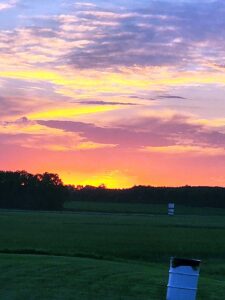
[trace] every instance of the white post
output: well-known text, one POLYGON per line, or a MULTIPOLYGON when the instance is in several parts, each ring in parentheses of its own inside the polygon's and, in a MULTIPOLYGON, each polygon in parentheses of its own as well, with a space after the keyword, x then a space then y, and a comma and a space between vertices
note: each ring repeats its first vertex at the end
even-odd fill
POLYGON ((166 300, 195 300, 196 298, 198 280, 199 274, 200 264, 201 260, 189 259, 171 258, 170 263, 169 278, 167 288, 167 295, 166 300))
POLYGON ((174 215, 175 211, 175 204, 173 203, 168 203, 168 215, 174 215))

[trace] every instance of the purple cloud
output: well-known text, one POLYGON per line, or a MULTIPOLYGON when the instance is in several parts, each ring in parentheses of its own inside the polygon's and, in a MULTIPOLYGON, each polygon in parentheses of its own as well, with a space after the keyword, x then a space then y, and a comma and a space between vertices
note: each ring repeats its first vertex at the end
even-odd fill
POLYGON ((189 119, 182 116, 175 116, 167 120, 155 117, 151 117, 140 120, 133 121, 133 123, 127 124, 121 124, 117 127, 100 127, 93 124, 87 123, 67 121, 37 121, 40 125, 63 130, 66 132, 76 132, 86 139, 97 143, 112 144, 116 144, 120 147, 127 147, 138 148, 148 146, 166 146, 187 143, 198 146, 223 147, 225 148, 225 134, 202 125, 191 123, 189 119))
POLYGON ((80 104, 87 105, 123 105, 127 106, 126 105, 130 106, 134 105, 138 105, 137 103, 121 102, 112 102, 108 101, 94 100, 84 100, 80 101, 77 101, 75 102, 80 104))
POLYGON ((173 95, 162 95, 158 96, 158 98, 163 99, 177 99, 184 100, 188 98, 186 98, 181 96, 173 95))
POLYGON ((165 136, 159 133, 149 132, 139 132, 132 129, 119 127, 110 128, 108 127, 99 127, 89 123, 76 122, 68 121, 36 121, 41 125, 53 128, 61 129, 67 132, 76 132, 80 134, 80 136, 86 139, 97 143, 112 144, 116 144, 122 147, 135 147, 151 145, 154 146, 168 145, 172 142, 165 136))

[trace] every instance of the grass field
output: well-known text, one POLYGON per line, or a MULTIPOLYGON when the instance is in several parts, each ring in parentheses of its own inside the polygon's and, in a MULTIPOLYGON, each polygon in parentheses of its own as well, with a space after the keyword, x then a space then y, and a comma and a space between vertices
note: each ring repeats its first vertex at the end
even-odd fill
MULTIPOLYGON (((125 203, 108 203, 81 201, 73 201, 69 202, 66 202, 64 206, 66 209, 75 211, 80 212, 96 212, 119 213, 123 213, 156 214, 167 214, 167 205, 162 204, 160 205, 149 204, 125 203)), ((225 215, 225 209, 215 208, 203 207, 205 208, 195 207, 189 207, 180 205, 176 205, 176 214, 193 215, 225 215)))
POLYGON ((61 299, 113 299, 131 299, 142 300, 147 299, 158 300, 165 299, 166 287, 168 276, 169 260, 171 256, 176 256, 202 259, 198 296, 198 300, 222 300, 225 296, 225 218, 221 215, 185 215, 170 217, 164 215, 106 214, 78 213, 16 212, 0 211, 0 263, 1 267, 0 280, 0 299, 42 299, 46 300, 61 299))

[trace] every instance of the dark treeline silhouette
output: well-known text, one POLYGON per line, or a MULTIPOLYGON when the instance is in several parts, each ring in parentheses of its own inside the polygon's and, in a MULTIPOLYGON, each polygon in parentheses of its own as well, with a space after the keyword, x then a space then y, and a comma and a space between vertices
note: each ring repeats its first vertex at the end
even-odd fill
POLYGON ((0 171, 0 208, 11 209, 52 210, 62 210, 65 201, 83 201, 102 202, 133 203, 166 204, 169 202, 173 202, 177 204, 192 206, 225 208, 225 188, 221 187, 193 187, 189 186, 179 187, 163 187, 137 186, 127 189, 108 189, 103 185, 98 187, 88 186, 83 187, 79 186, 75 187, 70 185, 64 185, 57 174, 47 173, 33 175, 24 171, 18 171, 14 172, 8 171, 0 171))
POLYGON ((25 171, 18 171, 14 172, 6 171, 0 171, 0 208, 11 209, 9 208, 18 209, 45 210, 60 210, 63 208, 64 200, 68 197, 68 193, 67 189, 63 185, 61 180, 57 174, 47 173, 34 175, 30 174, 25 171))
POLYGON ((135 186, 131 188, 127 189, 107 189, 103 187, 95 188, 96 187, 87 186, 87 187, 76 189, 71 189, 70 196, 70 200, 83 201, 109 202, 126 203, 164 204, 171 202, 182 205, 194 206, 203 207, 210 207, 225 208, 225 188, 219 187, 193 187, 189 186, 179 187, 162 187, 140 186, 135 186))

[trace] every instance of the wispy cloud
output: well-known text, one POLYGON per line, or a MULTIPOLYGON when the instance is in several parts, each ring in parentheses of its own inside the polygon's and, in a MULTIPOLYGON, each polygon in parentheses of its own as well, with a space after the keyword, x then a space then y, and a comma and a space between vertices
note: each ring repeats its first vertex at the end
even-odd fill
POLYGON ((174 146, 160 147, 146 147, 140 150, 151 153, 158 153, 175 155, 179 154, 184 155, 191 155, 204 156, 202 155, 211 156, 215 156, 219 155, 225 156, 225 148, 211 147, 190 146, 187 145, 172 145, 174 146))
POLYGON ((4 3, 0 3, 0 11, 12 8, 16 6, 19 2, 19 0, 9 0, 7 1, 2 2, 4 3))

